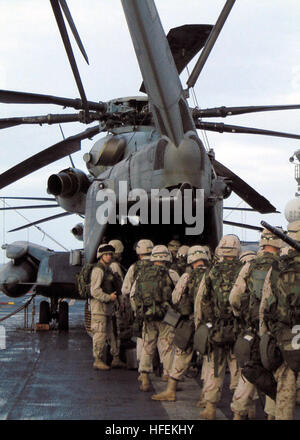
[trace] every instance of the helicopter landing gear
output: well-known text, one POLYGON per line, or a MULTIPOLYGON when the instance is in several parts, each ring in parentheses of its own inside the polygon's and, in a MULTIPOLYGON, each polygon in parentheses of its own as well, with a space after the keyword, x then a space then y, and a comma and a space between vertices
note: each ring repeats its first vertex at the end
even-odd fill
POLYGON ((69 304, 65 301, 61 301, 59 302, 58 317, 58 329, 61 330, 67 331, 69 327, 69 304))
POLYGON ((39 308, 39 323, 42 324, 49 324, 51 320, 51 318, 50 305, 48 301, 41 301, 39 308))
POLYGON ((63 300, 59 300, 56 298, 51 298, 51 304, 47 301, 41 301, 39 308, 39 324, 50 324, 51 328, 57 328, 60 330, 67 331, 69 327, 69 306, 67 302, 63 300))

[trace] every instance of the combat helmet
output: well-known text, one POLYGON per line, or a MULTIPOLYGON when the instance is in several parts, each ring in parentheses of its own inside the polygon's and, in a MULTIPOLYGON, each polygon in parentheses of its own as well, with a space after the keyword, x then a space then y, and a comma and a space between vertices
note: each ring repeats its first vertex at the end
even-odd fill
POLYGON ((185 257, 186 257, 189 249, 189 247, 185 245, 182 245, 178 250, 176 257, 176 258, 185 257))
POLYGON ((97 259, 99 259, 105 254, 111 254, 113 255, 115 251, 115 248, 112 246, 108 244, 100 244, 97 250, 97 259))
POLYGON ((115 253, 120 254, 124 251, 124 247, 123 243, 119 240, 112 240, 107 243, 115 248, 115 253))
POLYGON ((195 245, 195 246, 190 247, 187 255, 187 263, 190 264, 195 263, 195 262, 200 260, 204 260, 208 261, 208 256, 206 251, 204 247, 199 245, 195 245))
POLYGON ((239 260, 244 263, 249 262, 255 259, 257 256, 256 252, 251 250, 246 250, 241 253, 239 257, 239 260))
POLYGON ((288 236, 296 241, 300 242, 300 221, 298 220, 293 222, 292 222, 288 224, 288 236))
POLYGON ((154 245, 152 241, 147 239, 142 239, 138 241, 138 242, 135 249, 137 254, 140 255, 150 255, 154 245))
POLYGON ((150 260, 153 262, 158 261, 167 262, 171 262, 172 260, 170 252, 166 246, 162 245, 156 245, 152 250, 151 256, 150 260))
POLYGON ((217 247, 217 253, 218 257, 239 257, 239 256, 241 252, 241 246, 239 238, 236 235, 230 234, 222 237, 217 247))
MULTIPOLYGON (((267 229, 266 228, 262 230, 259 246, 263 248, 263 247, 267 245, 275 247, 280 249, 283 245, 283 243, 281 239, 267 229)), ((280 229, 282 228, 277 228, 280 229)))

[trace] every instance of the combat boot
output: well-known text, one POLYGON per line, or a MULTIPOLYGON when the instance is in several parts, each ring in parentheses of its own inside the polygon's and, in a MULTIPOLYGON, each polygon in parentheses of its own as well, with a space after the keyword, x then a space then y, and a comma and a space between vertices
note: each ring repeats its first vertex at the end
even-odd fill
POLYGON ((151 400, 168 401, 176 401, 176 392, 177 382, 176 380, 169 377, 168 384, 166 390, 158 394, 156 394, 151 397, 153 399, 151 400))
POLYGON ((204 411, 201 413, 200 414, 200 418, 202 419, 211 420, 215 420, 216 418, 216 404, 210 403, 211 402, 206 402, 206 406, 204 411))
POLYGON ((256 409, 255 402, 252 402, 252 403, 249 409, 248 410, 248 420, 255 420, 256 418, 256 409))
POLYGON ((111 368, 126 368, 126 364, 120 360, 119 356, 115 356, 117 357, 114 357, 111 364, 111 368))
POLYGON ((149 374, 147 373, 141 373, 141 385, 139 389, 142 391, 146 392, 150 391, 150 387, 149 374))
POLYGON ((247 418, 247 416, 245 415, 240 415, 240 414, 235 412, 234 415, 233 420, 246 420, 247 418))
POLYGON ((96 359, 93 365, 93 368, 97 370, 104 370, 102 371, 110 370, 110 367, 103 362, 102 360, 98 359, 96 359))
POLYGON ((200 396, 200 400, 196 403, 196 407, 200 408, 204 408, 206 407, 206 403, 207 403, 204 398, 204 393, 202 392, 200 396))

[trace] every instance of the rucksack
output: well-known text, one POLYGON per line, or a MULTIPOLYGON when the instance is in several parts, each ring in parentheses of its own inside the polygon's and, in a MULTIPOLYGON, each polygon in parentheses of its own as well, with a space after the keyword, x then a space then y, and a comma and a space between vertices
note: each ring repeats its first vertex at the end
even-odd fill
POLYGON ((293 344, 295 333, 292 331, 295 326, 300 325, 300 255, 296 250, 281 258, 279 265, 279 270, 271 276, 273 295, 268 298, 267 305, 264 315, 265 319, 270 330, 274 334, 283 357, 286 362, 293 371, 298 372, 300 369, 300 350, 297 344, 293 344))
POLYGON ((234 344, 238 330, 237 322, 233 315, 229 301, 229 295, 242 264, 239 260, 235 259, 236 260, 225 260, 215 263, 209 273, 209 279, 213 293, 212 298, 214 313, 213 327, 209 337, 211 344, 217 346, 230 346, 234 344))
POLYGON ((277 266, 279 260, 277 256, 269 253, 256 258, 255 260, 251 262, 250 269, 246 278, 245 279, 247 286, 247 301, 244 300, 242 309, 241 314, 246 324, 254 328, 258 329, 259 317, 259 308, 262 296, 262 292, 265 279, 269 270, 271 266, 277 266))
POLYGON ((93 268, 95 267, 96 263, 88 263, 84 265, 83 266, 81 270, 76 276, 77 282, 77 286, 80 297, 84 299, 87 299, 91 297, 90 293, 91 273, 93 268))
POLYGON ((137 309, 137 314, 147 320, 162 319, 168 307, 171 303, 171 294, 174 287, 173 283, 169 275, 169 272, 167 268, 163 266, 158 266, 153 264, 146 267, 139 275, 136 281, 135 294, 135 301, 137 309))
POLYGON ((113 273, 108 265, 106 268, 102 263, 98 262, 96 263, 86 263, 82 268, 80 272, 76 275, 78 291, 81 298, 86 299, 91 298, 90 287, 91 289, 91 273, 94 267, 99 267, 103 269, 104 273, 103 282, 102 280, 101 286, 106 293, 111 293, 115 291, 119 294, 120 293, 121 281, 117 278, 121 278, 113 273))
POLYGON ((183 292, 179 302, 174 308, 183 316, 188 316, 192 314, 194 310, 194 302, 199 286, 204 275, 207 267, 201 266, 194 269, 190 272, 186 287, 183 292))

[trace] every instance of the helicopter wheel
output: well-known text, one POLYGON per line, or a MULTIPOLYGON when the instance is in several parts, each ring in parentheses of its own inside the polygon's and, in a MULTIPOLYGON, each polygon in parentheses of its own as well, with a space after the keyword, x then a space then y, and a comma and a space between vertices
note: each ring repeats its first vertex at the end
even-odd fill
POLYGON ((58 316, 58 329, 60 330, 67 331, 69 328, 69 306, 67 302, 66 301, 62 301, 59 303, 58 316))
POLYGON ((51 320, 50 305, 48 301, 41 301, 39 308, 39 323, 42 324, 49 324, 50 320, 51 320))

